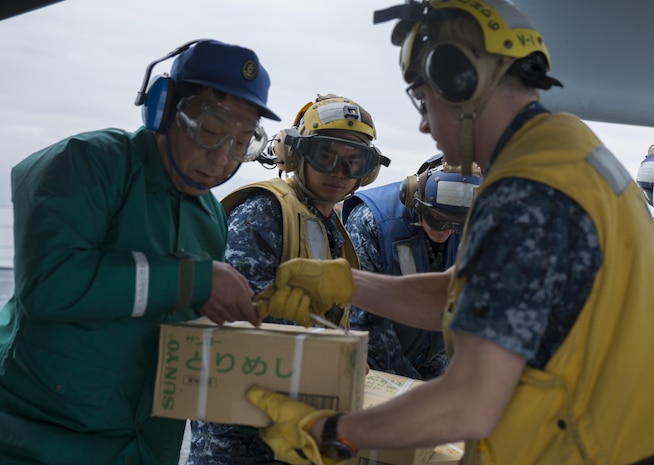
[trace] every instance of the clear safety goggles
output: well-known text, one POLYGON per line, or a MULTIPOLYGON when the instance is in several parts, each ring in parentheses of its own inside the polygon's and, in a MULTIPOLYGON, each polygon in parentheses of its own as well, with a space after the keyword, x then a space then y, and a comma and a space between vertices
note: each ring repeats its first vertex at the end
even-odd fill
POLYGON ((447 212, 441 209, 437 209, 429 204, 418 199, 414 199, 414 207, 421 217, 427 224, 432 229, 436 231, 441 231, 452 230, 456 233, 461 233, 463 230, 467 213, 461 213, 447 212))
POLYGON ((230 159, 239 162, 245 162, 254 161, 264 151, 267 141, 267 136, 263 128, 259 125, 258 121, 240 116, 234 112, 227 106, 220 103, 211 102, 198 96, 192 96, 180 100, 177 108, 176 119, 178 126, 199 146, 208 150, 215 150, 226 146, 229 150, 230 159))
POLYGON ((318 135, 305 136, 293 135, 287 132, 284 143, 298 151, 313 168, 320 172, 327 173, 335 172, 340 166, 344 166, 346 175, 350 178, 359 179, 370 173, 381 164, 387 167, 390 160, 382 155, 375 147, 351 140, 318 135))

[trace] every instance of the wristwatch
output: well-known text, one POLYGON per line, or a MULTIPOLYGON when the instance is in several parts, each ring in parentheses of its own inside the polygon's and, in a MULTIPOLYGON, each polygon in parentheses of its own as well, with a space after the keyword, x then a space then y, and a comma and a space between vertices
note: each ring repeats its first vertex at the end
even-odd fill
POLYGON ((340 461, 349 459, 355 456, 357 452, 356 448, 351 442, 344 438, 338 436, 337 429, 338 420, 344 413, 339 413, 326 419, 324 424, 321 438, 322 442, 320 449, 321 453, 330 458, 340 461))

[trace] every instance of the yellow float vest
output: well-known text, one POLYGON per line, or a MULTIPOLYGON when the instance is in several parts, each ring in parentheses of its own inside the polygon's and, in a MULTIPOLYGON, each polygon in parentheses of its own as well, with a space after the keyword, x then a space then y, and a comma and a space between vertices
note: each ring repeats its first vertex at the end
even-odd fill
MULTIPOLYGON (((574 465, 583 464, 632 464, 654 454, 654 312, 652 306, 652 268, 654 264, 654 225, 638 186, 618 161, 577 117, 565 114, 542 114, 527 122, 508 142, 486 176, 479 193, 498 180, 509 177, 525 178, 548 185, 575 200, 592 219, 598 234, 603 259, 586 302, 571 331, 543 370, 527 367, 507 408, 490 437, 482 441, 467 441, 462 464, 574 465)), ((443 325, 447 333, 458 296, 464 285, 464 279, 456 279, 451 283, 443 325)), ((465 236, 460 251, 465 247, 465 236)))
MULTIPOLYGON (((262 189, 273 193, 279 202, 282 210, 283 236, 283 246, 280 263, 296 258, 333 259, 331 254, 327 232, 322 222, 300 199, 304 194, 292 178, 287 181, 280 179, 275 179, 249 184, 234 191, 225 197, 221 202, 228 215, 237 206, 262 189)), ((344 243, 341 249, 341 256, 347 260, 353 268, 359 269, 359 264, 355 249, 341 221, 337 217, 337 227, 344 239, 344 243)), ((344 327, 349 327, 349 305, 344 308, 343 314, 339 324, 344 327)))

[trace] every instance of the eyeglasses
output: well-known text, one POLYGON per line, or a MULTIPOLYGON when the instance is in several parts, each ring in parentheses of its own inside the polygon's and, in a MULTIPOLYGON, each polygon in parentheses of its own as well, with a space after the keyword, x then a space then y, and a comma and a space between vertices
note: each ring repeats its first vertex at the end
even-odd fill
POLYGON ((303 136, 288 134, 287 130, 284 144, 296 149, 314 169, 320 172, 327 173, 335 172, 340 166, 344 166, 346 174, 349 178, 360 179, 370 173, 380 165, 388 166, 391 160, 382 155, 376 147, 350 140, 319 135, 303 136))
POLYGON ((247 162, 256 160, 266 147, 267 136, 264 130, 256 120, 245 118, 235 113, 228 107, 220 103, 212 102, 197 96, 190 97, 181 99, 177 107, 176 121, 179 127, 199 146, 208 150, 215 150, 227 145, 231 160, 239 162, 247 162))
POLYGON ((445 212, 417 199, 414 199, 414 207, 421 217, 432 230, 439 231, 452 230, 456 233, 462 233, 467 213, 463 213, 445 212))
POLYGON ((410 99, 413 105, 417 110, 422 117, 427 113, 426 104, 423 96, 416 93, 415 89, 423 85, 424 83, 422 79, 418 79, 405 90, 410 99))

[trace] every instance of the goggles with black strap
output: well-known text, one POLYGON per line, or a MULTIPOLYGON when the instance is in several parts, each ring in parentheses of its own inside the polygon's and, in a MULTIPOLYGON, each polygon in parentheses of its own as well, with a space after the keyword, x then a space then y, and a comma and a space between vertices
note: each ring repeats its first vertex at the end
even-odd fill
POLYGON ((284 144, 298 151, 310 165, 319 172, 330 173, 335 171, 342 165, 345 169, 345 173, 349 178, 360 179, 367 175, 380 165, 389 166, 390 159, 382 155, 376 147, 357 142, 352 140, 332 137, 316 134, 302 137, 296 129, 287 129, 284 144))

